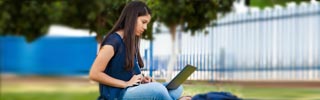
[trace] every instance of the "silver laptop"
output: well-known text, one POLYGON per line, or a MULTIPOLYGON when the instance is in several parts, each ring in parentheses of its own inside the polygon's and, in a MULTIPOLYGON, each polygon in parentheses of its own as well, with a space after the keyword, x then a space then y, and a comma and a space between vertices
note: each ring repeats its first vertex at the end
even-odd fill
POLYGON ((166 86, 167 89, 169 90, 173 89, 177 89, 192 73, 196 70, 196 69, 197 68, 191 65, 186 65, 183 69, 183 70, 178 73, 166 86))

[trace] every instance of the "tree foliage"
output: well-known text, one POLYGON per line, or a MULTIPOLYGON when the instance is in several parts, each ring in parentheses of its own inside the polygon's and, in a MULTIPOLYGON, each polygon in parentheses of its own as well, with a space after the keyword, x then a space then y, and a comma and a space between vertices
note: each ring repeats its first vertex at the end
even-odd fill
POLYGON ((157 15, 156 16, 158 21, 163 23, 170 28, 175 28, 179 25, 181 25, 184 27, 184 31, 190 31, 194 34, 195 31, 203 29, 214 20, 216 20, 218 15, 219 14, 223 14, 228 12, 231 11, 233 2, 235 0, 151 0, 149 3, 150 6, 157 15))
POLYGON ((299 3, 304 2, 308 2, 312 0, 246 0, 248 6, 257 7, 262 8, 260 9, 267 7, 271 7, 275 5, 287 6, 286 5, 286 3, 292 2, 299 3))
POLYGON ((102 42, 102 36, 106 34, 113 26, 113 25, 121 13, 122 8, 124 7, 127 1, 123 0, 118 0, 114 1, 110 0, 95 0, 91 1, 81 0, 68 0, 64 1, 59 1, 64 8, 60 11, 64 14, 58 19, 57 24, 61 24, 69 26, 76 28, 85 29, 89 29, 91 34, 91 32, 96 32, 97 34, 96 38, 98 42, 102 42))
MULTIPOLYGON (((88 29, 92 32, 96 32, 98 42, 101 42, 102 36, 110 30, 120 14, 122 9, 129 0, 94 0, 90 1, 82 0, 0 0, 0 35, 17 35, 26 37, 27 41, 32 41, 46 34, 50 25, 55 24, 65 25, 70 27, 84 29, 88 29)), ((179 25, 183 26, 185 31, 191 30, 194 34, 194 31, 205 28, 211 21, 217 19, 217 14, 227 12, 231 10, 233 0, 145 0, 152 10, 153 14, 152 20, 146 33, 144 33, 142 37, 146 39, 152 39, 152 26, 154 21, 159 21, 170 27, 175 27, 179 25)))
POLYGON ((118 0, 114 1, 110 0, 95 0, 91 1, 81 0, 1 0, 0 3, 1 14, 0 27, 1 27, 0 32, 1 35, 6 35, 10 34, 13 35, 17 35, 26 37, 27 41, 32 41, 46 34, 50 25, 55 24, 65 25, 70 27, 84 29, 88 29, 92 32, 97 32, 97 39, 99 42, 102 40, 102 36, 107 33, 108 30, 111 29, 116 20, 120 14, 122 9, 125 5, 128 0, 118 0))
POLYGON ((44 35, 47 31, 49 27, 52 22, 52 19, 55 19, 54 11, 55 10, 50 8, 51 4, 46 2, 38 1, 29 1, 9 0, 1 0, 0 3, 0 34, 3 35, 11 34, 16 35, 21 35, 26 37, 27 41, 31 41, 40 36, 44 35))

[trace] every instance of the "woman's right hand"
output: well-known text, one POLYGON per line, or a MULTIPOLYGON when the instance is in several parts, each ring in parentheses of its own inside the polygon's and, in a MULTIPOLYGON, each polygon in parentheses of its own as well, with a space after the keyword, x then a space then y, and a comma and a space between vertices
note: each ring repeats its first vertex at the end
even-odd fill
POLYGON ((133 76, 130 80, 126 82, 127 86, 127 87, 132 86, 136 84, 138 84, 138 82, 141 82, 142 78, 142 76, 140 75, 133 75, 133 76))

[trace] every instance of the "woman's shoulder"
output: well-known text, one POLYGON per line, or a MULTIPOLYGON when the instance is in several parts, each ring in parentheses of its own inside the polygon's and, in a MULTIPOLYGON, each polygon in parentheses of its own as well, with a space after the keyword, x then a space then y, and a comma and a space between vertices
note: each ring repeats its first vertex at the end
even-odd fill
POLYGON ((122 40, 120 36, 116 33, 109 33, 111 34, 107 35, 106 39, 103 41, 110 41, 117 42, 121 42, 122 40))
POLYGON ((115 49, 119 47, 122 43, 122 40, 120 36, 116 33, 110 33, 110 34, 106 36, 102 43, 102 47, 104 45, 112 45, 115 49))
POLYGON ((107 35, 106 39, 115 39, 120 40, 122 38, 116 33, 109 33, 111 34, 107 35))

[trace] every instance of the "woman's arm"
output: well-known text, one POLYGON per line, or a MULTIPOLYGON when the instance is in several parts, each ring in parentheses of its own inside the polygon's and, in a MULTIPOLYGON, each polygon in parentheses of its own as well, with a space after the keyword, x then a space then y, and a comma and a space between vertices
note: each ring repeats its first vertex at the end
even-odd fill
POLYGON ((130 81, 126 82, 112 77, 104 73, 104 71, 111 58, 112 58, 114 54, 114 50, 112 46, 110 45, 104 45, 99 52, 92 66, 89 74, 89 78, 92 80, 99 82, 99 83, 115 87, 121 88, 125 88, 129 86, 131 86, 136 83, 140 80, 138 76, 133 76, 130 81))

